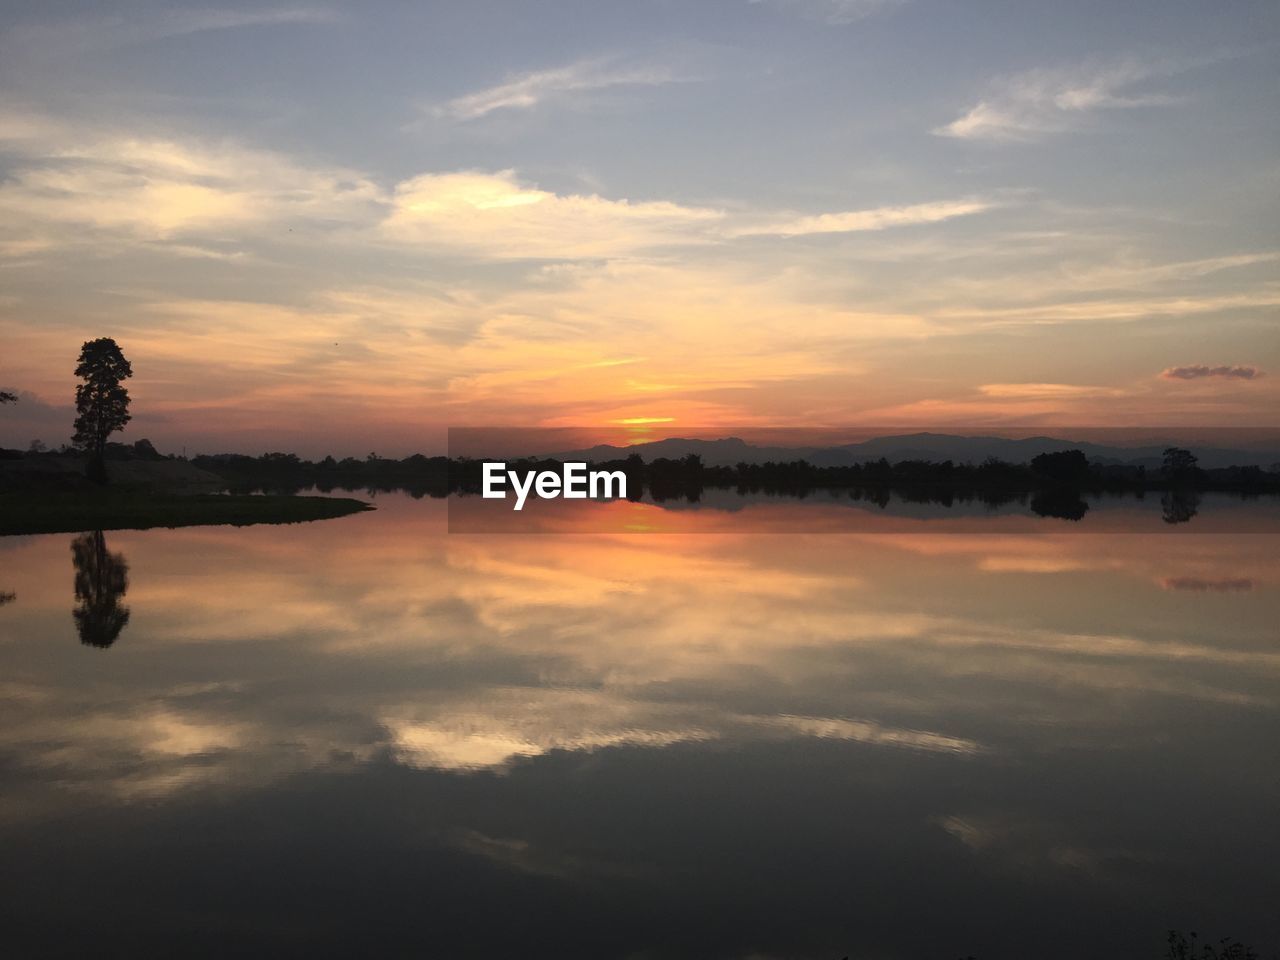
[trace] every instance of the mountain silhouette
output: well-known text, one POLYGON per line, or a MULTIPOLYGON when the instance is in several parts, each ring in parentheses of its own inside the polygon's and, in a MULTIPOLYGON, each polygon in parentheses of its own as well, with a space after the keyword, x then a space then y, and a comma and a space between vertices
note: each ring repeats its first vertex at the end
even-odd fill
MULTIPOLYGON (((879 437, 856 443, 826 446, 759 446, 734 436, 715 440, 675 437, 628 446, 600 445, 582 449, 548 454, 551 459, 603 462, 638 454, 648 463, 657 458, 678 459, 696 453, 708 467, 804 460, 815 466, 845 466, 883 459, 894 463, 908 460, 945 461, 976 464, 992 457, 1011 463, 1027 463, 1037 455, 1079 448, 1091 462, 1102 465, 1144 466, 1159 469, 1168 442, 1135 446, 1124 446, 1046 436, 1013 439, 991 436, 969 436, 924 432, 879 437)), ((1257 465, 1265 468, 1280 460, 1280 449, 1254 450, 1194 446, 1201 468, 1257 465)))

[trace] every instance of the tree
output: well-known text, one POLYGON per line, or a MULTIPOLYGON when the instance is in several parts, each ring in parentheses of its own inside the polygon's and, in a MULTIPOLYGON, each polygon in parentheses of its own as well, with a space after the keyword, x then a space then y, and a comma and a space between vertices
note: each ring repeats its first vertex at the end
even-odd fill
POLYGON ((148 460, 163 460, 164 458, 149 439, 143 438, 135 441, 132 448, 134 458, 148 460))
POLYGON ((1089 463, 1085 454, 1077 449, 1048 453, 1043 453, 1036 456, 1030 461, 1032 471, 1052 481, 1065 484, 1085 483, 1089 478, 1089 463))
POLYGON ((6 391, 0 391, 0 404, 17 402, 18 397, 14 394, 6 391))
POLYGON ((104 455, 107 439, 111 434, 124 428, 131 418, 128 409, 130 397, 120 382, 132 376, 131 365, 112 338, 100 338, 83 344, 75 374, 86 381, 76 387, 77 414, 73 444, 91 455, 86 474, 98 483, 106 483, 104 455))
POLYGON ((1171 446, 1163 451, 1163 473, 1166 478, 1172 480, 1181 479, 1194 475, 1198 458, 1188 450, 1171 446))

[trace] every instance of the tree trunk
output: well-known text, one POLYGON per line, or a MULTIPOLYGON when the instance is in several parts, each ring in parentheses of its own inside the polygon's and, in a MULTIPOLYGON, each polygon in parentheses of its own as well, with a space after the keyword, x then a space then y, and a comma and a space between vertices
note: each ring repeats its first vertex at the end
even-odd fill
POLYGON ((103 451, 96 449, 90 453, 90 458, 86 467, 86 475, 91 481, 100 485, 106 485, 108 481, 103 451))

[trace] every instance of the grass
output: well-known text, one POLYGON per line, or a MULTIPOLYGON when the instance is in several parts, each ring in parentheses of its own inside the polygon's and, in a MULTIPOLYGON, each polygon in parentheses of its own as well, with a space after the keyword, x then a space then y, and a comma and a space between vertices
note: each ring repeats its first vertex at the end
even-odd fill
POLYGON ((294 496, 246 496, 203 494, 177 494, 140 489, 108 488, 100 490, 61 491, 41 493, 30 491, 0 492, 0 535, 78 532, 89 530, 136 529, 205 525, 235 525, 296 523, 338 517, 374 508, 364 501, 345 498, 294 496))

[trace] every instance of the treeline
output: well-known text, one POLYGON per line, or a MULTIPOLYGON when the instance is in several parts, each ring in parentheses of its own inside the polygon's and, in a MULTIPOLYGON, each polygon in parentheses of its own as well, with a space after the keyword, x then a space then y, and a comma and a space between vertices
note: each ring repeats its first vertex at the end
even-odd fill
POLYGON ((803 460, 729 466, 704 466, 695 454, 679 460, 656 460, 639 471, 654 487, 697 488, 735 488, 743 492, 792 493, 823 489, 884 489, 902 493, 940 491, 962 496, 1023 494, 1055 489, 1095 492, 1183 489, 1201 490, 1280 491, 1280 472, 1268 472, 1255 465, 1201 470, 1190 452, 1171 447, 1164 467, 1150 471, 1141 466, 1091 464, 1081 450, 1069 450, 1039 455, 1026 464, 1016 464, 993 458, 974 464, 940 461, 908 460, 891 463, 885 459, 841 466, 816 466, 803 460))
MULTIPOLYGON (((978 464, 910 460, 893 463, 883 460, 840 466, 816 466, 803 460, 727 466, 706 466, 696 454, 677 459, 660 458, 647 462, 638 455, 594 464, 595 469, 621 470, 627 477, 630 498, 699 500, 706 489, 799 496, 820 490, 842 489, 859 499, 886 500, 890 490, 902 499, 945 503, 974 500, 996 505, 1035 494, 1186 490, 1199 491, 1280 492, 1280 474, 1253 466, 1201 469, 1190 451, 1170 447, 1161 468, 1091 464, 1079 449, 1039 455, 1023 465, 990 458, 978 464)), ((197 456, 190 462, 223 478, 236 491, 296 492, 312 486, 324 491, 335 489, 405 490, 416 496, 443 497, 450 493, 480 493, 483 460, 414 455, 400 460, 379 457, 306 460, 294 454, 270 453, 255 457, 233 454, 197 456)), ((508 470, 558 470, 560 461, 548 459, 508 460, 508 470)))
POLYGON ((443 456, 431 457, 417 454, 398 460, 371 455, 365 459, 325 457, 318 461, 305 460, 295 454, 274 452, 255 457, 241 454, 198 455, 190 460, 193 465, 222 477, 233 492, 295 493, 313 487, 323 492, 339 489, 360 489, 375 492, 406 491, 418 499, 424 496, 443 497, 459 487, 450 480, 457 462, 443 456))

